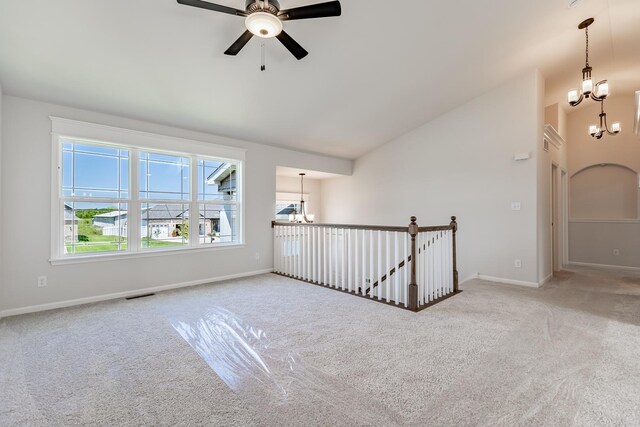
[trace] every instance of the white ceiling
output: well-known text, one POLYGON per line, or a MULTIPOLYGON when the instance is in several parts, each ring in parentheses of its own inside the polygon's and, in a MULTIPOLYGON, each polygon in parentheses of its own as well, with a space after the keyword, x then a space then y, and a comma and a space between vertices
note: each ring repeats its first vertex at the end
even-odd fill
MULTIPOLYGON (((342 17, 285 22, 285 30, 311 53, 298 63, 276 40, 267 40, 267 72, 260 72, 260 42, 254 38, 236 58, 222 53, 244 30, 242 18, 179 5, 173 0, 0 0, 0 81, 6 93, 264 143, 353 159, 523 72, 538 66, 548 80, 547 104, 564 100, 567 88, 577 85, 583 63, 584 35, 575 28, 582 19, 595 15, 596 21, 591 31, 594 78, 610 78, 613 93, 640 89, 640 0, 582 0, 577 8, 568 8, 568 0, 496 0, 422 1, 342 0, 342 17)), ((283 8, 305 5, 314 1, 280 0, 283 8)), ((245 0, 219 0, 220 4, 242 8, 245 0)))
POLYGON ((295 168, 286 167, 280 166, 276 166, 276 176, 280 176, 294 178, 300 178, 299 173, 305 173, 305 179, 313 179, 320 180, 336 178, 341 177, 342 175, 310 170, 306 170, 295 168))

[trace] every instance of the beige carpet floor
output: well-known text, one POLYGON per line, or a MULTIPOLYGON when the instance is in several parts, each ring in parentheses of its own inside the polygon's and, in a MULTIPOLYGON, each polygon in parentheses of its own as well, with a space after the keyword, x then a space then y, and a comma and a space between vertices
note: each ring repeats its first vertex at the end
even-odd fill
POLYGON ((417 314, 270 274, 239 280, 162 293, 149 298, 113 301, 2 319, 0 323, 0 425, 105 425, 216 425, 534 425, 563 426, 640 425, 640 276, 629 274, 577 269, 563 273, 541 289, 529 289, 474 280, 463 284, 464 292, 417 314))

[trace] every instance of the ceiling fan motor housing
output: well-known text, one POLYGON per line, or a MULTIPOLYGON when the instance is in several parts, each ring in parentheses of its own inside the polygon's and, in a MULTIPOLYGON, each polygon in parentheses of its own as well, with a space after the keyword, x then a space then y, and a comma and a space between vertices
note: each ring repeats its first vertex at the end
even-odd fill
POLYGON ((279 12, 280 8, 279 2, 276 0, 269 0, 267 5, 263 0, 246 0, 246 10, 249 14, 256 12, 267 12, 271 13, 275 15, 279 12))

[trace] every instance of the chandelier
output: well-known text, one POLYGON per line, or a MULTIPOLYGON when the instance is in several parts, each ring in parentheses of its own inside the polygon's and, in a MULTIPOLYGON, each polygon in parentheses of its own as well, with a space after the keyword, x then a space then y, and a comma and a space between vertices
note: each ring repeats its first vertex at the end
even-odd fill
POLYGON ((599 115, 599 125, 591 125, 589 128, 589 132, 591 136, 597 139, 601 139, 605 132, 609 135, 613 136, 618 134, 621 129, 620 123, 617 122, 612 124, 611 130, 609 130, 607 123, 606 113, 604 111, 604 100, 601 101, 601 112, 599 115))
POLYGON ((289 217, 290 222, 303 223, 313 223, 314 215, 306 213, 306 210, 304 196, 304 179, 305 173, 298 173, 301 178, 300 206, 300 213, 297 212, 295 208, 293 213, 289 217))
POLYGON ((621 129, 620 123, 616 122, 612 124, 611 130, 608 129, 606 118, 606 114, 604 111, 604 101, 609 94, 609 85, 607 80, 601 80, 594 84, 592 77, 592 68, 589 63, 589 46, 588 27, 594 22, 594 18, 589 18, 579 24, 578 29, 585 29, 585 66, 582 70, 582 78, 581 89, 571 89, 568 93, 568 103, 573 107, 577 106, 586 98, 590 98, 595 101, 601 103, 601 112, 599 116, 599 125, 590 125, 589 130, 590 136, 601 139, 605 132, 610 135, 617 135, 621 129))

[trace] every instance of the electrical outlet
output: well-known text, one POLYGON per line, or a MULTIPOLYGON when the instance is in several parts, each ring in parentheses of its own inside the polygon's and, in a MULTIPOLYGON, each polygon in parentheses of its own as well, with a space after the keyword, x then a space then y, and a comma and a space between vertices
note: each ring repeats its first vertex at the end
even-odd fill
POLYGON ((521 203, 519 202, 512 202, 511 205, 511 210, 516 211, 520 211, 521 209, 521 203))
POLYGON ((522 266, 522 261, 520 259, 516 259, 515 261, 514 259, 514 267, 517 268, 521 268, 522 266))
POLYGON ((615 256, 619 256, 620 254, 620 250, 618 249, 613 249, 613 255, 615 256))
POLYGON ((48 286, 47 285, 47 277, 45 276, 39 276, 37 279, 37 285, 39 288, 48 286))

